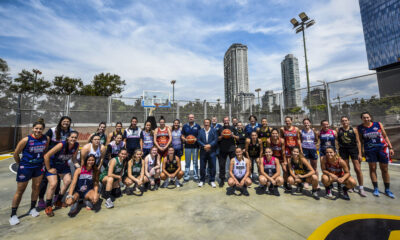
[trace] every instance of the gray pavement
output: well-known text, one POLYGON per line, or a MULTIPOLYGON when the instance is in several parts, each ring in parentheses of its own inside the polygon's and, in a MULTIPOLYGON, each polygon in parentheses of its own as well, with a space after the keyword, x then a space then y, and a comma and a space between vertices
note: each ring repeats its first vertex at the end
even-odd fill
MULTIPOLYGON (((251 196, 226 196, 226 190, 218 188, 213 189, 207 184, 200 190, 195 183, 190 182, 179 189, 163 189, 153 192, 148 191, 142 196, 124 196, 115 201, 115 209, 106 209, 103 205, 100 211, 95 212, 82 209, 74 219, 67 216, 68 209, 55 210, 55 217, 49 218, 42 211, 40 217, 34 218, 27 216, 22 218, 19 225, 11 227, 8 222, 12 197, 16 188, 15 175, 8 170, 8 165, 12 163, 12 159, 0 160, 0 235, 4 239, 89 239, 114 239, 122 237, 130 237, 134 239, 228 239, 306 239, 318 226, 332 218, 344 215, 361 213, 378 214, 400 215, 399 199, 390 199, 382 194, 378 199, 368 192, 368 198, 362 198, 356 193, 350 193, 351 201, 322 199, 317 201, 306 195, 292 195, 284 194, 282 188, 280 197, 265 195, 257 195, 254 190, 255 184, 249 191, 251 196)), ((400 166, 389 166, 392 182, 392 191, 400 198, 400 166)), ((30 199, 30 188, 27 189, 17 213, 21 216, 28 211, 30 199)), ((367 164, 362 163, 365 184, 367 192, 371 186, 367 164)), ((383 184, 379 174, 380 189, 383 190, 383 184)), ((324 196, 324 190, 319 195, 324 196)))

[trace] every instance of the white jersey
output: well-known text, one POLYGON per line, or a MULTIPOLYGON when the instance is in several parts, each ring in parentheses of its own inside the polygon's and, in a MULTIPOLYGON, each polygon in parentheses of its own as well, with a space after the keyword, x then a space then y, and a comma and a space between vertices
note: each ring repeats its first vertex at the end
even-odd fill
POLYGON ((240 179, 244 177, 246 173, 247 169, 246 161, 244 159, 240 161, 235 157, 235 161, 233 171, 233 173, 235 177, 240 179))
POLYGON ((151 169, 155 167, 157 163, 157 155, 156 155, 154 160, 151 155, 150 153, 148 156, 148 170, 150 173, 151 169))
POLYGON ((93 148, 93 144, 91 144, 90 151, 88 155, 92 155, 91 154, 95 156, 95 162, 97 166, 100 162, 101 154, 101 145, 98 146, 98 149, 96 149, 96 152, 93 148))

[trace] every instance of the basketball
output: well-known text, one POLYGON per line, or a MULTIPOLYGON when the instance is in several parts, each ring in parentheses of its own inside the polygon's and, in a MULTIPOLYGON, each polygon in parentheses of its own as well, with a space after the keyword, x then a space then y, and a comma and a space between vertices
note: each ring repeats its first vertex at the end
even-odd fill
POLYGON ((224 129, 222 132, 222 136, 227 139, 231 138, 232 133, 230 129, 224 129))
POLYGON ((196 142, 196 138, 192 135, 190 135, 186 137, 186 142, 189 144, 194 144, 196 142))

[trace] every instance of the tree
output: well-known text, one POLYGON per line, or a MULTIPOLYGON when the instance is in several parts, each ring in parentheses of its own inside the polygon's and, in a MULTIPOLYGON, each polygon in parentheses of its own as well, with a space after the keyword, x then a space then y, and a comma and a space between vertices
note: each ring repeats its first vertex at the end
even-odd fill
POLYGON ((65 76, 55 76, 52 83, 53 87, 50 91, 51 94, 60 94, 65 95, 78 94, 82 91, 83 84, 82 80, 78 78, 72 78, 65 76))
POLYGON ((14 79, 14 82, 10 85, 10 89, 14 92, 27 94, 25 93, 32 93, 32 92, 41 94, 46 93, 50 90, 51 83, 47 81, 42 78, 38 78, 35 82, 35 74, 32 72, 28 71, 24 69, 19 73, 18 74, 19 77, 14 79))
POLYGON ((114 94, 120 94, 124 89, 125 84, 126 86, 125 80, 121 80, 120 76, 114 74, 112 75, 109 73, 106 74, 102 73, 101 74, 95 75, 90 85, 87 85, 83 87, 81 93, 82 95, 97 96, 110 96, 114 94))
POLYGON ((0 58, 0 90, 2 91, 6 89, 10 86, 11 82, 11 78, 8 73, 9 69, 8 65, 6 61, 0 58))

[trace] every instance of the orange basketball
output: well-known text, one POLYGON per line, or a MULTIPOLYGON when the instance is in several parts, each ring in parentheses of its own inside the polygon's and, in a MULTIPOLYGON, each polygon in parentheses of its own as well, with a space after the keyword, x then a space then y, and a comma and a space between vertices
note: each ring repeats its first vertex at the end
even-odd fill
POLYGON ((192 135, 190 135, 186 137, 186 143, 190 144, 194 144, 196 142, 196 138, 192 135))
POLYGON ((230 129, 224 129, 222 132, 222 136, 227 139, 231 138, 232 133, 230 129))

